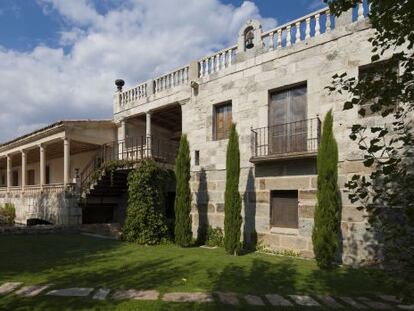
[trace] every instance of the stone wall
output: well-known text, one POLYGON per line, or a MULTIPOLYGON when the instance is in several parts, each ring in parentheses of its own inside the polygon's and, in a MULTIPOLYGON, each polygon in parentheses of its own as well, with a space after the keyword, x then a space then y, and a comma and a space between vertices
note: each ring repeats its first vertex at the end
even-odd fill
POLYGON ((318 118, 323 119, 328 110, 332 109, 334 114, 334 130, 339 148, 339 184, 342 200, 342 219, 341 230, 343 241, 342 260, 348 264, 354 264, 374 258, 376 246, 375 239, 369 234, 364 216, 349 200, 344 190, 345 181, 354 173, 367 173, 361 162, 362 154, 349 138, 350 129, 356 120, 373 125, 384 120, 377 116, 372 116, 364 120, 360 120, 356 110, 342 111, 347 94, 330 94, 326 88, 331 83, 333 74, 346 72, 349 77, 358 77, 358 67, 371 63, 371 46, 368 40, 373 31, 367 21, 352 22, 338 19, 334 30, 280 49, 258 49, 253 53, 238 52, 232 65, 202 77, 192 76, 196 86, 193 90, 188 86, 181 86, 149 97, 147 103, 128 107, 123 111, 115 110, 114 118, 117 123, 124 118, 142 114, 148 111, 159 109, 173 103, 180 103, 182 108, 182 132, 187 134, 190 144, 192 160, 192 175, 191 186, 193 194, 192 211, 194 236, 206 234, 205 224, 223 227, 226 154, 227 140, 215 140, 213 136, 213 112, 216 104, 232 101, 232 120, 236 122, 240 140, 241 162, 240 191, 243 198, 243 234, 248 241, 257 233, 263 243, 275 249, 293 250, 308 258, 313 256, 311 237, 316 196, 316 171, 315 158, 275 161, 269 164, 252 163, 251 128, 268 127, 269 92, 301 84, 307 87, 307 119, 318 118), (297 229, 287 230, 272 227, 270 223, 270 193, 276 190, 298 190, 298 205, 299 225, 297 229), (200 162, 197 166, 194 161, 195 150, 199 152, 200 162))
MULTIPOLYGON (((372 32, 367 23, 363 22, 336 29, 330 33, 324 34, 310 42, 302 42, 282 50, 267 52, 236 62, 235 66, 201 79, 198 94, 182 107, 183 113, 183 132, 187 133, 190 143, 192 157, 196 149, 200 154, 200 166, 192 165, 193 217, 193 228, 194 236, 206 230, 200 229, 199 224, 223 227, 224 217, 225 159, 227 140, 215 141, 213 135, 213 117, 214 105, 228 101, 232 101, 232 112, 240 137, 241 163, 240 190, 243 200, 243 235, 248 240, 257 233, 262 243, 276 250, 293 250, 306 257, 313 257, 312 234, 314 210, 316 202, 316 158, 274 162, 268 165, 254 164, 250 162, 251 154, 251 128, 268 126, 268 114, 269 92, 301 83, 307 84, 307 118, 323 117, 329 109, 333 109, 335 120, 334 129, 339 146, 339 185, 341 189, 343 206, 342 219, 343 250, 342 257, 344 263, 355 264, 372 257, 375 246, 375 241, 366 229, 367 225, 362 213, 351 204, 343 190, 346 181, 352 173, 361 172, 362 168, 361 162, 362 156, 355 145, 351 143, 348 137, 351 126, 358 117, 356 111, 343 111, 344 96, 329 94, 325 88, 335 73, 346 72, 351 76, 357 76, 359 66, 370 63, 370 45, 367 39, 372 32), (298 190, 299 225, 297 229, 272 228, 270 224, 270 198, 272 190, 298 190)), ((370 121, 377 122, 377 118, 370 121)))
POLYGON ((16 211, 16 218, 15 222, 19 224, 26 224, 27 220, 33 218, 41 219, 57 225, 65 225, 82 224, 82 209, 78 206, 79 196, 75 191, 64 191, 62 186, 60 187, 54 187, 50 188, 46 187, 43 191, 39 189, 32 189, 22 192, 19 190, 7 192, 0 192, 0 206, 6 203, 10 203, 14 204, 16 211))

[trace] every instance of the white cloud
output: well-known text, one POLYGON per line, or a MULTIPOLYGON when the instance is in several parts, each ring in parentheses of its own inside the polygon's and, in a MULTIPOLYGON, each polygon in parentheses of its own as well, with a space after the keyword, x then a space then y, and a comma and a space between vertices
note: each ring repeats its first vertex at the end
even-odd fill
POLYGON ((248 18, 260 19, 265 29, 276 26, 276 20, 262 18, 258 9, 253 2, 246 1, 239 7, 223 4, 216 0, 133 0, 123 1, 121 5, 113 7, 119 1, 105 0, 114 8, 104 13, 98 11, 91 0, 37 0, 44 9, 45 14, 57 14, 65 20, 65 28, 57 30, 60 35, 60 47, 54 48, 40 45, 29 52, 18 52, 0 47, 0 106, 1 110, 0 119, 1 125, 0 142, 33 129, 37 125, 53 122, 60 119, 81 118, 110 118, 112 114, 112 96, 114 89, 113 81, 117 78, 123 78, 131 86, 174 68, 188 63, 216 50, 235 43, 239 29, 248 18), (70 52, 64 52, 68 47, 70 52))

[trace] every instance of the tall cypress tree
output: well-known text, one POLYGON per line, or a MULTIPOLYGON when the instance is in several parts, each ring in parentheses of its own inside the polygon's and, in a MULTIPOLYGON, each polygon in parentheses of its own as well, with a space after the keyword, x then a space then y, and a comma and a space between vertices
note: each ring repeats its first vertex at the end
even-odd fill
POLYGON ((341 210, 338 185, 338 149, 333 130, 333 118, 332 111, 328 111, 323 124, 323 130, 317 158, 317 204, 314 216, 314 225, 312 237, 315 256, 318 266, 324 269, 330 269, 334 266, 336 257, 339 249, 339 238, 341 214, 341 210))
POLYGON ((226 179, 225 200, 224 213, 225 211, 224 228, 224 245, 227 253, 237 255, 240 248, 241 226, 242 222, 241 209, 241 198, 239 192, 240 159, 239 140, 235 124, 232 124, 230 131, 226 159, 226 179))
POLYGON ((178 246, 186 247, 190 245, 192 241, 192 235, 191 206, 191 192, 189 184, 190 178, 190 156, 189 145, 186 134, 181 137, 179 149, 175 164, 176 186, 175 211, 175 241, 178 246))

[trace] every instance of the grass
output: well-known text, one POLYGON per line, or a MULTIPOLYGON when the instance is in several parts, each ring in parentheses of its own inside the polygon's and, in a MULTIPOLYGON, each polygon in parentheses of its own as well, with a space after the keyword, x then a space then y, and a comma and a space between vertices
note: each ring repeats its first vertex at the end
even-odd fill
MULTIPOLYGON (((55 288, 76 287, 107 287, 113 289, 158 289, 161 293, 179 291, 231 291, 243 294, 254 294, 263 295, 268 293, 289 294, 325 294, 335 296, 371 296, 378 293, 393 294, 393 290, 383 284, 383 275, 377 271, 362 269, 342 268, 329 272, 319 270, 314 261, 252 253, 238 257, 226 255, 223 249, 180 248, 170 245, 148 247, 78 235, 51 235, 23 236, 0 236, 0 283, 11 281, 19 281, 28 284, 53 283, 55 288)), ((69 298, 40 296, 33 298, 18 298, 11 294, 0 298, 0 310, 197 310, 233 310, 229 307, 216 304, 169 304, 161 302, 115 301, 108 299, 103 302, 93 301, 89 298, 69 298)), ((237 310, 250 310, 248 306, 242 305, 237 310)), ((252 308, 252 310, 267 310, 267 308, 252 308)))

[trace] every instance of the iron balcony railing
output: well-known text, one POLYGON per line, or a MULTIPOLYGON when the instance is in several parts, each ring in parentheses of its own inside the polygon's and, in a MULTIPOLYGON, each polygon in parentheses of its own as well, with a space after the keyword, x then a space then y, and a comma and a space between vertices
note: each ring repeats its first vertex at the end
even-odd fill
POLYGON ((290 156, 298 154, 316 153, 319 145, 321 128, 321 121, 317 118, 311 118, 313 119, 301 120, 283 124, 279 124, 266 127, 263 127, 251 130, 251 137, 252 157, 255 158, 277 156, 290 156))
POLYGON ((124 140, 116 141, 105 144, 100 147, 91 161, 86 166, 80 174, 81 190, 84 191, 89 188, 99 174, 100 174, 107 164, 112 163, 125 166, 125 164, 131 165, 144 159, 153 159, 158 162, 173 164, 178 150, 179 144, 175 141, 153 137, 138 136, 140 137, 131 137, 124 140))

